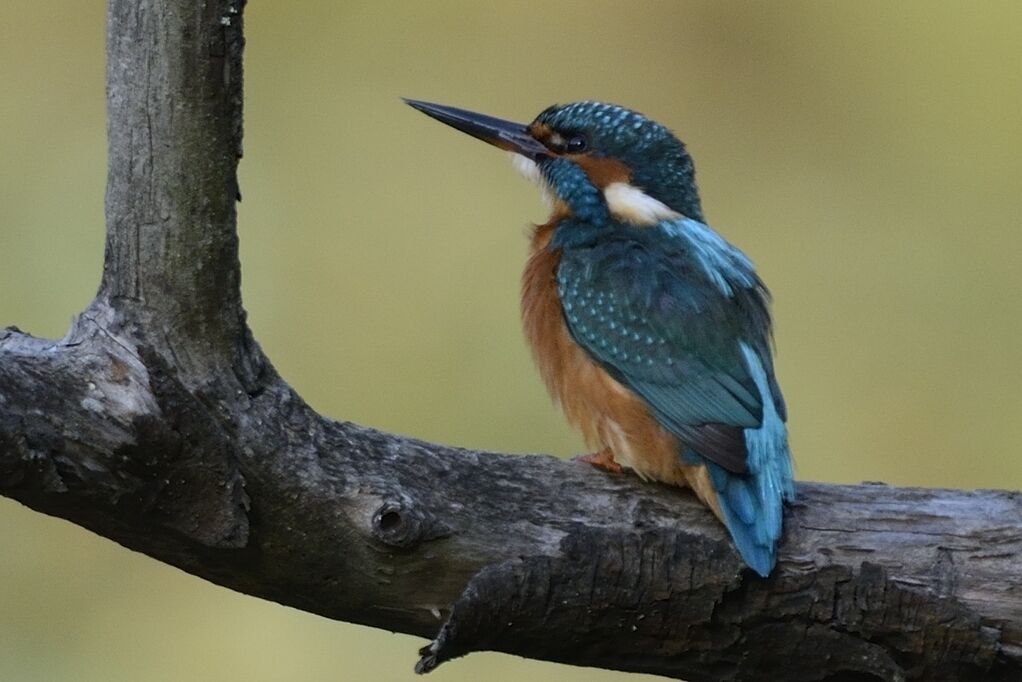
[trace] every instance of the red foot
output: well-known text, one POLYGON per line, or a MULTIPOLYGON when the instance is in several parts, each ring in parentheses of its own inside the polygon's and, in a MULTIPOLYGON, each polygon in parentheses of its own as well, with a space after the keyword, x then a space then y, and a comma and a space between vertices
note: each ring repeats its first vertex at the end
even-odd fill
POLYGON ((613 456, 609 449, 603 449, 597 453, 581 455, 574 457, 572 461, 587 463, 599 469, 617 474, 623 472, 622 467, 615 461, 613 456))

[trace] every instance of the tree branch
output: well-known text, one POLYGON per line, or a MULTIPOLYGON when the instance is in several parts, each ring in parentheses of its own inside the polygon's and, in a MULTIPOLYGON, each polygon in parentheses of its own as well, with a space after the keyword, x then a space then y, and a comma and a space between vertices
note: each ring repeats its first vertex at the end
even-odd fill
POLYGON ((12 328, 0 332, 0 493, 45 513, 60 516, 160 560, 233 589, 334 618, 435 638, 418 665, 422 671, 469 651, 491 649, 544 659, 700 680, 1015 680, 1022 671, 1022 495, 1007 493, 803 484, 789 513, 777 571, 765 581, 744 570, 719 524, 686 492, 543 457, 515 457, 455 449, 393 436, 319 416, 278 376, 249 335, 241 308, 234 205, 240 141, 242 0, 110 0, 108 78, 110 154, 106 263, 101 291, 62 341, 39 340, 12 328))

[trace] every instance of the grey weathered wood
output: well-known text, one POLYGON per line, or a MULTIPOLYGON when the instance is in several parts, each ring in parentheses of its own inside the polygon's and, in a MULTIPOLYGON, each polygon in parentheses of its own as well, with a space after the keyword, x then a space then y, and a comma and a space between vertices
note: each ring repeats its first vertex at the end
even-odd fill
POLYGON ((470 650, 491 649, 544 659, 700 680, 1017 680, 1022 678, 1022 499, 1019 493, 804 484, 788 515, 778 570, 766 581, 744 570, 717 522, 688 493, 542 456, 515 457, 433 445, 323 418, 310 409, 275 372, 247 331, 240 299, 234 204, 241 135, 241 0, 110 0, 108 81, 110 140, 107 255, 101 291, 62 341, 39 340, 12 328, 0 332, 0 493, 227 587, 333 618, 435 638, 418 665, 422 671, 470 650))

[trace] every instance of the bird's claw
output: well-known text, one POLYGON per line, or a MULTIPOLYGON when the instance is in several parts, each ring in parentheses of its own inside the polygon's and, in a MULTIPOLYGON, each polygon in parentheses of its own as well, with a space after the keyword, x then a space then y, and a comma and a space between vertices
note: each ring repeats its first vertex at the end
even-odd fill
POLYGON ((573 458, 573 461, 587 463, 599 469, 613 473, 622 473, 623 469, 614 459, 613 455, 607 448, 596 453, 591 453, 577 456, 573 458))

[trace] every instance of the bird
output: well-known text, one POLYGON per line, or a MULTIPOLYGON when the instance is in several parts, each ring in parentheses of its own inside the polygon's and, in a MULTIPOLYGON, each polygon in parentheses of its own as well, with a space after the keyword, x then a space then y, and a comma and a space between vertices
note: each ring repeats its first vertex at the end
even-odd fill
POLYGON ((575 458, 610 472, 632 471, 642 478, 690 488, 726 527, 743 562, 760 576, 767 577, 775 567, 785 504, 795 498, 785 404, 774 370, 770 294, 748 257, 708 226, 703 214, 693 162, 684 144, 666 127, 631 109, 587 100, 548 107, 526 125, 454 107, 405 98, 409 106, 449 126, 511 153, 515 169, 538 185, 551 211, 547 221, 534 227, 522 281, 521 312, 525 334, 546 388, 594 453, 575 458))

